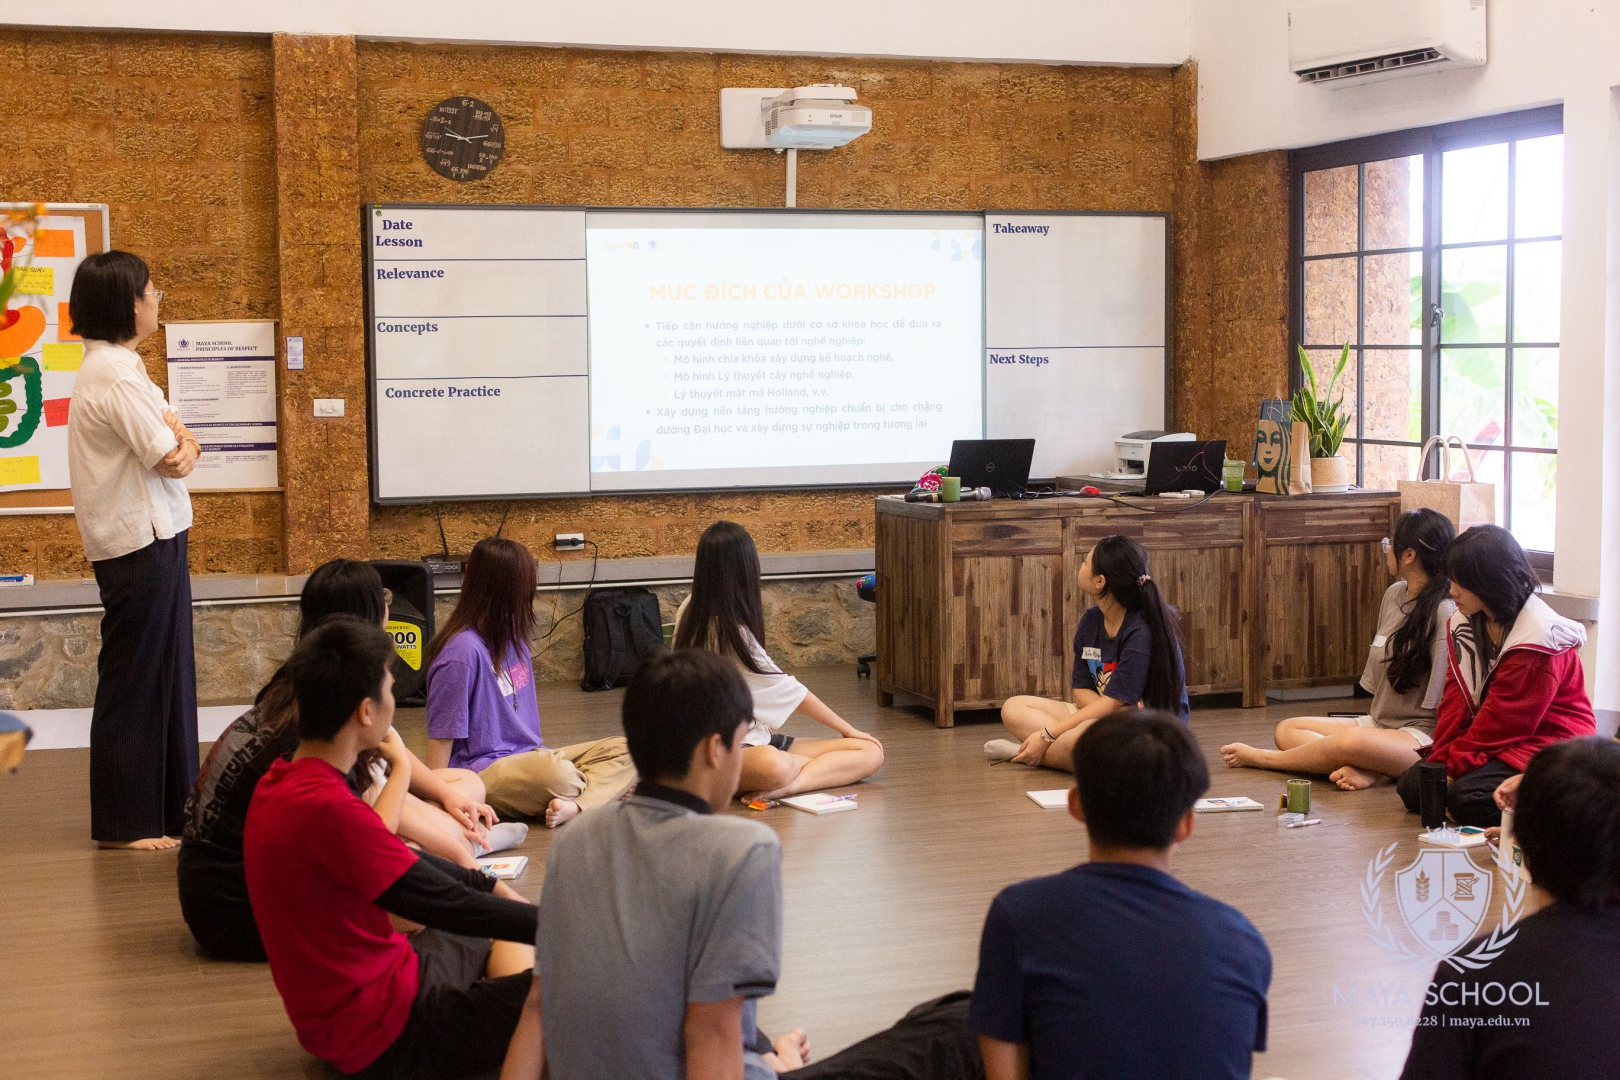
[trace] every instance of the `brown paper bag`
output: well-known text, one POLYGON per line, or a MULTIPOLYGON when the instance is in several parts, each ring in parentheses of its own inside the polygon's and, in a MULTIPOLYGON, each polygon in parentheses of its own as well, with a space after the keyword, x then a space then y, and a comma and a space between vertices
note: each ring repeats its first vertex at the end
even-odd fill
POLYGON ((1260 418, 1257 424, 1253 461, 1258 473, 1257 492, 1284 495, 1311 493, 1310 456, 1308 429, 1304 423, 1289 420, 1285 411, 1277 407, 1288 403, 1277 401, 1262 402, 1260 418))
POLYGON ((1417 474, 1414 479, 1398 481, 1402 512, 1420 508, 1431 508, 1445 515, 1459 533, 1475 525, 1495 524, 1495 484, 1477 482, 1471 456, 1462 440, 1455 435, 1444 439, 1435 435, 1426 442, 1417 464, 1417 474), (1449 448, 1452 443, 1461 451, 1468 473, 1466 480, 1453 480, 1449 459, 1449 448), (1442 479, 1423 480, 1423 471, 1430 449, 1439 446, 1442 479))

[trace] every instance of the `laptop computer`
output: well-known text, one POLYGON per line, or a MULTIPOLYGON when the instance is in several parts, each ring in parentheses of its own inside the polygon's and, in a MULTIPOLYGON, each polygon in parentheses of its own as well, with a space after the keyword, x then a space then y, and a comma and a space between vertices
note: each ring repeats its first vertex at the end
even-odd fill
POLYGON ((1155 442, 1150 449, 1142 494, 1155 497, 1165 492, 1200 490, 1207 494, 1221 489, 1226 440, 1182 442, 1155 442))
POLYGON ((951 476, 961 477, 963 490, 987 486, 998 497, 1022 494, 1027 488, 1035 445, 1035 439, 954 440, 948 469, 951 476))

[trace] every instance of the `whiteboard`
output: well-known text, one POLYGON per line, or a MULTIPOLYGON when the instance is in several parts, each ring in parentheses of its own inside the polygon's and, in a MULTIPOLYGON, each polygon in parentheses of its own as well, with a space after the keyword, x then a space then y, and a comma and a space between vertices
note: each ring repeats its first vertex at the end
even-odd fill
POLYGON ((372 206, 365 214, 373 497, 380 502, 588 493, 589 413, 584 212, 577 209, 372 206))
MULTIPOLYGON (((380 503, 579 494, 628 489, 624 475, 592 473, 593 431, 591 420, 590 273, 584 207, 375 204, 365 207, 368 343, 373 498, 380 503)), ((1035 437, 1033 477, 1111 469, 1114 440, 1124 432, 1166 426, 1168 215, 990 212, 959 216, 984 222, 982 250, 959 253, 982 264, 983 435, 992 438, 1035 437)), ((827 461, 805 460, 816 479, 788 480, 763 470, 751 487, 871 484, 872 467, 835 459, 833 439, 827 461)), ((782 216, 784 227, 848 229, 876 214, 903 218, 897 211, 750 211, 738 214, 782 216)), ((704 210, 689 220, 724 223, 725 210, 704 210)), ((683 478, 671 476, 661 489, 653 476, 641 490, 675 490, 683 478)), ((647 210, 588 209, 592 219, 647 210)))
POLYGON ((1032 478, 1114 471, 1114 439, 1131 431, 1164 428, 1167 420, 1167 215, 986 213, 986 389, 988 438, 1036 438, 1032 478))

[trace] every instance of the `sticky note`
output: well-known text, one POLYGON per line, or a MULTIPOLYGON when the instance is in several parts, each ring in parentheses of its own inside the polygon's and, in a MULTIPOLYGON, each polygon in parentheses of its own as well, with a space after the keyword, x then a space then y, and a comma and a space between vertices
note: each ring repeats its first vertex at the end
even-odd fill
POLYGON ((59 427, 67 425, 71 398, 64 397, 44 400, 43 405, 44 416, 47 427, 59 427))
POLYGON ((60 341, 78 341, 83 339, 72 333, 72 322, 67 301, 57 303, 58 311, 58 325, 57 335, 60 341))
POLYGON ((39 484, 41 480, 39 457, 35 456, 0 457, 0 487, 12 485, 39 484))
POLYGON ((15 293, 19 295, 55 295, 54 268, 31 266, 17 268, 15 293))
POLYGON ((76 372, 81 366, 84 354, 84 344, 74 342, 47 343, 42 346, 43 367, 45 371, 64 372, 76 372))
POLYGON ((74 254, 74 235, 71 230, 53 229, 39 229, 35 231, 34 244, 34 256, 44 258, 72 258, 74 254))

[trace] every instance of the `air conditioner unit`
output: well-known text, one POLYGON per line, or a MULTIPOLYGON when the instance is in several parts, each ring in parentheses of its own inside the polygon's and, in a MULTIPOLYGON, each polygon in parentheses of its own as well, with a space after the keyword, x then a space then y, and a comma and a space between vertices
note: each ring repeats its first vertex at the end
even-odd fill
POLYGON ((1480 66, 1486 63, 1486 0, 1317 0, 1299 3, 1289 14, 1289 65, 1302 83, 1331 83, 1353 80, 1362 81, 1451 68, 1480 66))

